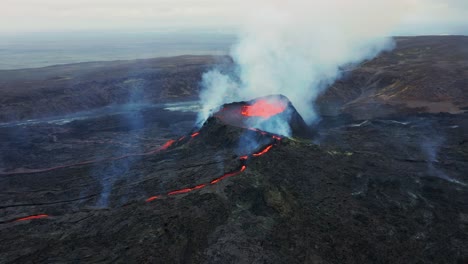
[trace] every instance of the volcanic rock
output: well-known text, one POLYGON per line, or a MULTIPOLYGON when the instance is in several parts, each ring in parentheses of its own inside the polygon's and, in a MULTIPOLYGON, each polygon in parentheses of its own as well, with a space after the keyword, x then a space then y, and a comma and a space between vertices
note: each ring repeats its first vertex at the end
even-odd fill
MULTIPOLYGON (((172 140, 163 151, 147 151, 141 154, 113 160, 107 160, 34 173, 1 175, 0 185, 4 191, 0 195, 0 263, 45 262, 182 263, 464 263, 468 259, 467 242, 468 189, 466 132, 468 128, 468 119, 466 115, 439 115, 419 116, 403 120, 373 120, 365 123, 337 125, 321 132, 320 146, 303 139, 274 139, 275 135, 228 124, 213 116, 200 130, 172 140), (435 159, 420 147, 420 140, 425 139, 430 143, 437 142, 436 134, 444 134, 446 139, 435 159), (240 149, 243 137, 259 142, 257 149, 252 149, 246 159, 240 149), (104 182, 114 179, 110 188, 107 207, 97 206, 105 193, 104 182)), ((61 126, 63 142, 80 133, 68 131, 71 127, 84 129, 90 138, 102 137, 110 130, 93 129, 108 123, 82 120, 77 123, 61 126)), ((46 142, 50 126, 29 130, 37 139, 30 143, 38 145, 42 134, 46 142)), ((60 139, 56 150, 59 155, 66 146, 60 139)), ((146 131, 144 137, 151 138, 154 132, 146 131)))

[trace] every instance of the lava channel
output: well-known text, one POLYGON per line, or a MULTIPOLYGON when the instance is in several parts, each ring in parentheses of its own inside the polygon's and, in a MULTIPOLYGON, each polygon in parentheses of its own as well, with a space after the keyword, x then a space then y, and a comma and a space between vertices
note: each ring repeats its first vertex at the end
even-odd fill
POLYGON ((160 150, 166 150, 177 141, 174 140, 170 140, 168 141, 163 145, 158 149, 160 150))
POLYGON ((26 221, 30 220, 39 219, 50 217, 46 214, 36 214, 38 215, 33 215, 25 217, 19 218, 13 221, 16 222, 26 221))
POLYGON ((252 156, 257 157, 262 155, 268 152, 273 146, 274 145, 268 145, 266 148, 261 151, 257 153, 252 154, 252 156))
MULTIPOLYGON (((241 173, 246 170, 246 166, 244 165, 237 171, 232 172, 224 174, 220 177, 213 180, 208 184, 209 183, 200 184, 193 187, 180 189, 178 190, 171 191, 167 193, 167 196, 171 196, 176 195, 188 193, 195 190, 201 189, 209 185, 210 184, 215 184, 224 179, 230 177, 237 175, 241 173)), ((160 198, 162 196, 160 195, 155 195, 157 196, 152 196, 148 198, 144 201, 149 202, 150 202, 160 198)))
MULTIPOLYGON (((136 153, 115 157, 106 158, 86 161, 75 163, 46 168, 34 169, 23 169, 19 171, 4 172, 0 172, 0 175, 11 175, 28 174, 41 173, 77 166, 81 166, 99 163, 114 161, 132 157, 152 155, 153 154, 166 150, 176 142, 176 140, 170 139, 160 147, 154 150, 148 152, 142 153, 136 153)), ((181 141, 186 137, 183 137, 178 140, 181 141)), ((198 132, 194 134, 200 134, 198 132)))

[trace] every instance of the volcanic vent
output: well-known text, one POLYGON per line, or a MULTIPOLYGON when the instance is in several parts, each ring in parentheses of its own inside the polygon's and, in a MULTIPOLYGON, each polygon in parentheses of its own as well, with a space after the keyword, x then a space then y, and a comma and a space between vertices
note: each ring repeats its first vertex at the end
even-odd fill
POLYGON ((226 104, 216 113, 213 116, 226 124, 251 129, 256 129, 284 136, 301 136, 301 137, 309 135, 309 130, 303 119, 288 99, 288 98, 282 95, 269 95, 271 96, 260 97, 249 101, 237 102, 226 104))
POLYGON ((204 172, 192 177, 183 176, 176 178, 171 177, 163 181, 170 182, 173 187, 177 181, 186 184, 176 185, 181 187, 166 189, 166 193, 160 193, 150 197, 145 201, 150 202, 157 199, 197 191, 218 183, 227 178, 238 175, 246 170, 250 161, 267 153, 275 146, 280 144, 284 136, 300 135, 307 135, 308 128, 302 118, 286 97, 281 94, 257 98, 246 102, 237 102, 223 105, 221 109, 206 121, 200 130, 194 131, 189 135, 184 136, 177 140, 170 140, 167 148, 170 152, 183 150, 183 155, 188 162, 199 159, 205 164, 222 164, 222 172, 215 172, 217 168, 211 172, 206 166, 204 172), (214 160, 221 160, 220 163, 214 160))
MULTIPOLYGON (((151 202, 198 191, 215 192, 210 186, 216 186, 226 179, 240 174, 247 170, 251 161, 267 153, 283 141, 284 136, 299 136, 307 134, 307 125, 286 97, 279 95, 272 95, 245 102, 237 102, 223 105, 221 109, 206 121, 200 130, 194 131, 177 139, 172 139, 153 150, 142 153, 132 153, 121 156, 87 161, 47 168, 8 173, 3 175, 27 177, 32 179, 41 174, 42 178, 51 179, 60 178, 65 171, 69 175, 75 175, 79 179, 82 170, 109 171, 127 175, 140 175, 136 177, 123 177, 127 180, 114 184, 109 195, 109 207, 118 207, 123 205, 121 201, 142 201, 151 202), (135 166, 127 166, 122 171, 114 169, 137 159, 139 160, 135 166)), ((96 193, 83 198, 77 198, 68 191, 50 200, 45 200, 40 196, 27 199, 41 201, 35 208, 21 207, 16 204, 3 205, 4 208, 20 208, 4 219, 0 219, 0 223, 10 223, 41 219, 49 219, 67 215, 69 211, 68 206, 93 206, 101 194, 96 193), (59 210, 50 206, 58 203, 68 204, 59 210)), ((85 189, 99 189, 99 183, 92 182, 85 189)))
POLYGON ((241 174, 247 169, 250 161, 263 155, 282 142, 284 136, 299 135, 306 135, 307 127, 304 121, 286 97, 279 95, 273 95, 254 99, 246 102, 237 102, 223 105, 220 110, 208 119, 200 129, 178 139, 169 141, 166 149, 168 153, 177 153, 181 155, 186 167, 198 167, 198 165, 188 165, 192 163, 203 164, 203 172, 197 172, 197 176, 193 178, 193 173, 187 175, 183 171, 176 178, 172 176, 160 178, 164 185, 169 186, 162 191, 146 199, 147 203, 161 198, 174 196, 204 189, 219 183, 227 178, 241 174))

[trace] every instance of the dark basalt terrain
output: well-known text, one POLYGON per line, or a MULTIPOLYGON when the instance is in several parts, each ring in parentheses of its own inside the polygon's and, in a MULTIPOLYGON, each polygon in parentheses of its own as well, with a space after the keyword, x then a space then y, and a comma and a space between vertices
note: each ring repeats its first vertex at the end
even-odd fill
MULTIPOLYGON (((319 127, 319 135, 314 141, 298 138, 274 140, 268 135, 225 124, 216 118, 210 119, 200 131, 190 134, 179 134, 169 129, 165 120, 176 120, 173 124, 190 132, 190 127, 180 113, 158 112, 142 113, 146 128, 130 129, 110 125, 118 117, 75 121, 69 124, 16 128, 16 134, 28 133, 33 139, 28 148, 36 147, 32 157, 24 156, 20 164, 38 168, 89 160, 86 153, 98 153, 106 157, 135 153, 135 134, 143 138, 138 155, 32 173, 23 173, 17 170, 4 171, 0 179, 2 189, 0 211, 1 263, 48 262, 72 262, 229 263, 461 263, 467 262, 468 200, 468 140, 468 114, 419 115, 396 120, 370 120, 358 124, 345 118, 324 119, 319 127), (261 143, 253 153, 260 153, 273 143, 268 152, 243 160, 239 147, 240 140, 247 132, 261 143), (111 148, 112 143, 105 141, 109 133, 120 133, 122 146, 111 148), (177 139, 167 149, 159 148, 163 134, 177 139), (50 139, 49 131, 57 131, 55 143, 43 144, 50 139), (39 219, 25 220, 20 218, 39 214, 39 219), (46 162, 42 165, 34 162, 39 156, 46 162), (157 114, 164 119, 153 118, 157 114)), ((17 148, 3 141, 3 151, 14 153, 17 148)), ((186 119, 195 118, 184 112, 186 119)))
POLYGON ((145 59, 129 61, 93 62, 54 66, 32 69, 10 70, 0 70, 0 122, 46 117, 59 114, 63 114, 94 109, 114 104, 135 103, 154 103, 196 99, 198 95, 198 85, 202 74, 215 64, 221 64, 227 59, 223 57, 209 56, 180 56, 167 58, 145 59))
MULTIPOLYGON (((463 75, 468 57, 462 53, 467 37, 417 37, 413 38, 397 38, 397 48, 353 69, 320 97, 321 121, 313 126, 313 135, 298 135, 288 138, 231 124, 216 114, 199 129, 192 128, 197 113, 188 111, 169 111, 163 106, 129 108, 124 111, 89 116, 63 122, 42 122, 0 124, 0 263, 102 262, 115 263, 468 263, 468 114, 462 110, 467 102, 463 75), (434 111, 426 106, 448 101, 457 111, 434 111), (416 97, 425 107, 408 104, 416 97), (447 68, 430 68, 445 61, 447 68), (422 52, 419 47, 432 47, 422 52)), ((159 86, 145 87, 151 101, 195 98, 202 69, 213 63, 230 64, 217 58, 207 63, 198 61, 207 57, 182 57, 175 60, 197 60, 196 65, 168 67, 181 74, 169 75, 163 70, 158 78, 174 84, 166 87, 168 94, 179 80, 187 80, 187 96, 175 93, 174 97, 158 97, 159 86)), ((32 117, 36 104, 28 92, 17 86, 11 94, 2 86, 0 92, 12 96, 0 99, 4 121, 32 117), (21 112, 30 107, 31 113, 21 112)), ((35 84, 30 86, 38 100, 51 103, 38 110, 38 116, 57 115, 56 109, 65 112, 60 96, 42 94, 50 82, 40 80, 45 72, 41 72, 35 84)), ((70 111, 89 109, 118 99, 128 103, 128 88, 108 88, 115 96, 107 101, 105 92, 94 107, 88 103, 94 100, 92 94, 108 81, 96 83, 95 89, 82 90, 89 97, 70 111), (127 91, 117 95, 113 91, 127 91)), ((89 71, 84 79, 92 81, 95 75, 111 81, 118 77, 125 82, 127 65, 115 76, 115 71, 85 67, 89 71)), ((1 84, 17 81, 35 71, 50 71, 51 77, 59 67, 18 70, 9 80, 1 71, 1 84)), ((77 100, 68 86, 57 86, 50 90, 65 89, 72 106, 77 100)), ((142 77, 160 66, 148 66, 142 77)), ((160 59, 170 64, 173 59, 160 59)))
POLYGON ((324 113, 331 114, 339 112, 350 114, 357 118, 388 117, 405 113, 411 114, 418 113, 437 113, 442 112, 459 113, 468 107, 468 36, 422 36, 418 37, 395 37, 396 48, 391 51, 383 53, 371 60, 346 69, 343 77, 328 89, 318 100, 324 113))

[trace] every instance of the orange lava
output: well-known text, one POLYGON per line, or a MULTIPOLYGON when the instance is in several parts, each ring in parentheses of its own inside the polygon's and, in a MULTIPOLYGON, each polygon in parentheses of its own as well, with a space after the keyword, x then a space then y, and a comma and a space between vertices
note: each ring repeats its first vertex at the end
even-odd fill
POLYGON ((247 160, 248 158, 248 157, 246 154, 245 156, 241 156, 240 159, 241 160, 247 160))
POLYGON ((245 116, 256 117, 268 118, 282 112, 286 109, 286 105, 278 100, 278 104, 274 104, 266 100, 259 100, 254 103, 254 104, 247 106, 243 106, 241 110, 241 114, 245 116))
MULTIPOLYGON (((200 184, 190 188, 186 188, 178 190, 170 191, 172 192, 167 193, 167 196, 179 195, 180 194, 188 193, 195 190, 201 189, 207 186, 209 184, 200 184)), ((225 174, 222 176, 216 179, 211 181, 210 184, 214 184, 226 178, 237 175, 244 171, 245 171, 246 167, 244 164, 239 171, 237 171, 225 174)), ((146 202, 150 202, 157 199, 161 197, 162 196, 153 196, 146 199, 146 202)))
POLYGON ((199 185, 198 185, 192 188, 194 190, 203 188, 207 185, 205 184, 201 184, 199 185))
POLYGON ((159 198, 159 196, 151 196, 153 197, 148 197, 150 198, 146 199, 146 202, 150 202, 155 200, 159 198))
POLYGON ((270 145, 266 147, 266 148, 261 151, 257 153, 251 154, 255 157, 257 157, 262 155, 268 152, 273 146, 274 145, 270 145))
POLYGON ((201 132, 196 132, 192 134, 191 137, 193 138, 199 135, 200 133, 201 132))
POLYGON ((201 184, 199 185, 198 185, 194 187, 190 188, 186 188, 178 190, 172 191, 167 194, 168 196, 173 195, 181 194, 190 192, 194 190, 201 189, 207 186, 205 185, 207 184, 201 184))
POLYGON ((191 192, 194 189, 192 188, 185 188, 183 189, 172 191, 167 194, 168 196, 180 194, 191 192))
POLYGON ((160 149, 161 150, 165 150, 169 148, 175 141, 176 140, 170 140, 166 142, 160 149))
POLYGON ((31 220, 38 219, 46 218, 49 216, 46 214, 39 214, 37 215, 33 215, 26 217, 20 218, 15 220, 15 222, 31 220))
POLYGON ((245 170, 246 168, 245 164, 244 166, 242 166, 240 170, 235 172, 225 174, 222 176, 218 178, 211 181, 210 184, 215 184, 222 180, 226 179, 226 178, 234 176, 239 174, 245 170))

